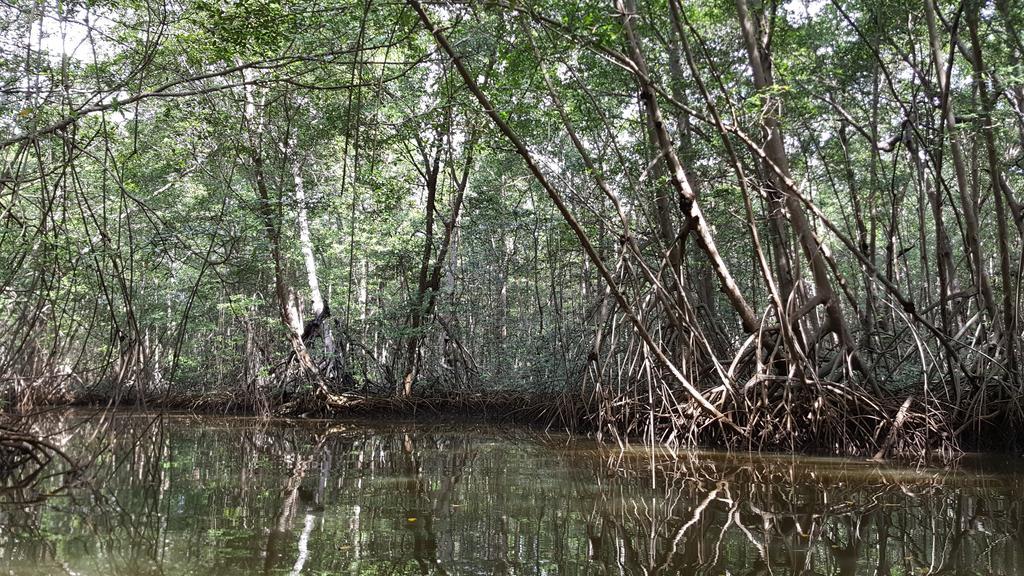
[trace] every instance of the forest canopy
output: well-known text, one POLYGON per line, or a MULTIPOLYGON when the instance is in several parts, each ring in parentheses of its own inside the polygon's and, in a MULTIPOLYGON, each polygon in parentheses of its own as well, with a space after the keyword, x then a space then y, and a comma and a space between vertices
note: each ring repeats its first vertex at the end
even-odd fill
POLYGON ((450 402, 495 402, 612 437, 635 436, 659 442, 875 455, 1018 443, 1022 427, 1020 294, 1024 232, 1024 10, 1017 1, 740 0, 538 1, 101 0, 86 2, 7 0, 0 7, 0 390, 4 409, 47 403, 110 401, 310 414, 445 398, 450 402))

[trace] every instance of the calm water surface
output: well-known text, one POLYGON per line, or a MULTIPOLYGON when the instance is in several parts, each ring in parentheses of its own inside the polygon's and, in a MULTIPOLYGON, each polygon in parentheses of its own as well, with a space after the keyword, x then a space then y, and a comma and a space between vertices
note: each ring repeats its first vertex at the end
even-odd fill
POLYGON ((953 470, 903 468, 845 460, 658 453, 600 449, 592 442, 477 426, 394 423, 260 422, 252 419, 120 414, 86 421, 78 414, 51 414, 37 423, 73 456, 96 459, 80 486, 34 504, 23 504, 59 484, 55 478, 27 490, 0 490, 0 574, 30 575, 269 574, 602 574, 825 575, 1024 574, 1024 469, 1006 458, 966 461, 953 470))

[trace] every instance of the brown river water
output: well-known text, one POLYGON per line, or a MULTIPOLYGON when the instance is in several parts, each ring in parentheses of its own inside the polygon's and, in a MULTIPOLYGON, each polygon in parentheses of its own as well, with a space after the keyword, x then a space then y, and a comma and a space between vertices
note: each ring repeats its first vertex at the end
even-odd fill
POLYGON ((75 460, 92 462, 73 487, 64 488, 60 477, 45 477, 28 488, 12 490, 13 478, 0 478, 0 575, 229 575, 580 574, 836 575, 1024 574, 1024 465, 1009 457, 966 457, 949 468, 914 467, 815 457, 683 452, 600 446, 589 440, 522 429, 463 424, 364 421, 334 422, 119 413, 98 417, 82 412, 54 412, 34 424, 75 460))

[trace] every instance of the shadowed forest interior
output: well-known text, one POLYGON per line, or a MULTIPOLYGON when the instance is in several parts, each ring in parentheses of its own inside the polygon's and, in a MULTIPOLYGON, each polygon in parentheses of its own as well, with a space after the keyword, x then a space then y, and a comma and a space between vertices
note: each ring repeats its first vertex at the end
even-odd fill
MULTIPOLYGON (((1022 437, 1020 287, 1024 261, 1024 10, 1017 0, 712 0, 588 1, 166 0, 11 1, 0 4, 0 400, 12 412, 52 404, 102 404, 310 416, 454 411, 549 424, 617 442, 819 452, 880 458, 1019 446, 1022 437)), ((10 425, 5 443, 45 442, 10 425)))

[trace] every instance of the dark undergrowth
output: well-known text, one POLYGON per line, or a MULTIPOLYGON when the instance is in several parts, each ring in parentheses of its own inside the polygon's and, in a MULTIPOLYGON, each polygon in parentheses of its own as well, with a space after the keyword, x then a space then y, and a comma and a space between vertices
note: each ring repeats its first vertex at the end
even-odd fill
POLYGON ((270 418, 424 420, 434 423, 453 422, 475 422, 517 425, 589 436, 611 445, 650 444, 652 436, 650 426, 653 422, 655 443, 675 449, 716 449, 740 452, 762 452, 861 457, 909 462, 948 461, 966 452, 1020 453, 1023 443, 1016 431, 1016 423, 979 421, 972 427, 961 430, 956 437, 927 438, 930 431, 921 429, 922 422, 915 422, 900 429, 889 450, 885 455, 870 454, 854 445, 836 448, 835 442, 843 437, 852 438, 858 433, 852 414, 845 420, 838 418, 836 424, 842 436, 836 436, 835 428, 821 432, 812 431, 790 437, 790 442, 763 442, 746 446, 728 440, 724 428, 712 426, 693 441, 666 437, 664 433, 670 427, 656 419, 634 417, 629 424, 601 422, 592 398, 570 393, 508 391, 482 392, 437 391, 408 397, 368 393, 345 393, 334 396, 335 402, 330 404, 320 401, 312 395, 254 396, 242 393, 217 392, 198 394, 158 394, 117 399, 96 392, 45 404, 49 407, 78 407, 181 412, 209 415, 244 415, 270 418))
POLYGON ((311 396, 256 398, 243 394, 221 392, 198 395, 182 394, 166 394, 124 399, 117 401, 108 396, 95 394, 79 396, 62 405, 77 407, 184 411, 197 414, 303 418, 350 418, 415 419, 428 418, 441 421, 474 421, 519 424, 582 433, 593 432, 592 421, 582 409, 583 405, 567 394, 551 393, 493 392, 485 393, 450 392, 406 397, 387 395, 347 393, 334 396, 344 400, 344 405, 326 405, 311 396))

